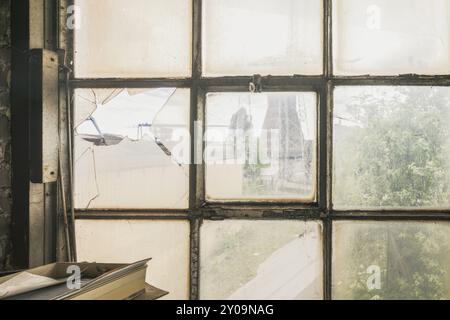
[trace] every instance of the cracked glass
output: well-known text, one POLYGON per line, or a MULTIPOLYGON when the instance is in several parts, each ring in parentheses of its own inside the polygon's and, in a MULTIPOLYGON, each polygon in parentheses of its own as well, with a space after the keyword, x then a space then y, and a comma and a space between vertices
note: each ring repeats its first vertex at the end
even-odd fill
POLYGON ((188 207, 190 145, 189 132, 189 111, 190 89, 160 88, 158 89, 76 89, 75 94, 75 115, 74 124, 75 154, 74 159, 75 189, 74 196, 76 209, 183 209, 188 207))
POLYGON ((316 185, 317 105, 317 95, 311 92, 284 92, 280 93, 208 93, 206 104, 206 148, 205 152, 206 170, 206 197, 210 200, 291 200, 314 201, 316 185))
POLYGON ((334 15, 333 20, 334 74, 345 75, 379 75, 420 74, 450 74, 450 0, 335 0, 333 9, 334 15))
POLYGON ((323 286, 322 265, 322 227, 319 222, 311 221, 249 221, 227 220, 218 222, 210 221, 205 221, 200 230, 201 239, 200 244, 200 299, 206 299, 221 300, 225 299, 234 300, 315 300, 322 299, 323 286))

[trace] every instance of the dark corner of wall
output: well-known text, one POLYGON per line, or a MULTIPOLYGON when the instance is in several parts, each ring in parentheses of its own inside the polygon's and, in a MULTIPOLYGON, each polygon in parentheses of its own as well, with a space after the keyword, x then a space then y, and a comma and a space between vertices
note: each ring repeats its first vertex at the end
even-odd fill
POLYGON ((11 210, 12 206, 11 183, 11 126, 10 119, 11 112, 10 95, 11 73, 11 30, 10 26, 11 0, 2 0, 0 3, 0 271, 10 269, 11 253, 11 210))

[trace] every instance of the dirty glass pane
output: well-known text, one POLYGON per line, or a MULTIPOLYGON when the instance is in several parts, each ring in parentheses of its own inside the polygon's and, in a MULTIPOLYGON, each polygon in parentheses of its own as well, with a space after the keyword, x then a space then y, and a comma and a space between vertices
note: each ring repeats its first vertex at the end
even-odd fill
POLYGON ((450 223, 446 222, 435 223, 431 222, 335 222, 333 232, 333 299, 355 299, 366 300, 370 299, 399 300, 429 300, 450 299, 450 223))
POLYGON ((334 15, 333 21, 334 67, 335 74, 346 75, 364 74, 381 75, 394 75, 411 73, 424 74, 450 74, 450 0, 335 0, 333 9, 334 15))
POLYGON ((204 74, 208 76, 266 74, 281 75, 306 74, 322 74, 322 25, 323 18, 322 1, 312 0, 209 0, 203 2, 203 58, 204 74))
POLYGON ((333 156, 334 160, 333 199, 334 207, 339 209, 384 208, 450 208, 450 87, 390 87, 376 86, 374 87, 337 87, 334 94, 334 147, 333 156))
POLYGON ((77 259, 83 261, 103 263, 131 263, 145 259, 152 258, 148 265, 146 282, 170 293, 163 299, 189 299, 189 225, 188 221, 110 220, 76 220, 77 259))
POLYGON ((316 120, 317 108, 316 93, 283 92, 254 94, 246 93, 211 93, 207 95, 206 116, 207 125, 205 158, 206 164, 206 193, 208 199, 225 200, 252 200, 265 199, 314 201, 315 197, 316 120))
POLYGON ((186 208, 188 204, 190 142, 189 137, 189 111, 190 91, 186 89, 163 88, 159 89, 78 89, 75 93, 75 153, 74 157, 75 183, 75 204, 77 209, 109 209, 186 208))
POLYGON ((322 267, 321 224, 317 222, 293 221, 257 221, 228 220, 219 222, 205 221, 201 228, 200 273, 200 299, 261 300, 279 300, 322 299, 323 288, 322 275, 322 267))
POLYGON ((75 45, 75 76, 81 78, 98 78, 117 77, 128 78, 151 77, 183 77, 191 75, 192 9, 191 0, 85 0, 75 0, 76 5, 73 17, 69 22, 74 23, 75 45))

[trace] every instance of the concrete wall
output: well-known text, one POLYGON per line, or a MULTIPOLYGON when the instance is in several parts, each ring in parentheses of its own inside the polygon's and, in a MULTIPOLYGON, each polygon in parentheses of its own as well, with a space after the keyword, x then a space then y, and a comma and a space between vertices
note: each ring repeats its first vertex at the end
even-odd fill
POLYGON ((9 254, 11 251, 10 237, 11 217, 11 147, 10 109, 11 49, 10 14, 10 0, 1 0, 0 3, 0 270, 4 270, 10 268, 10 258, 9 254))

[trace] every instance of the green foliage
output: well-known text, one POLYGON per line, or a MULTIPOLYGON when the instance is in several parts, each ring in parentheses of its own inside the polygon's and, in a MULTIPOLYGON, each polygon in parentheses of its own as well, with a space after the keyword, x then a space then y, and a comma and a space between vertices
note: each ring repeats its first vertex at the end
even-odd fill
MULTIPOLYGON (((337 128, 339 137, 335 150, 339 166, 335 168, 334 200, 336 205, 343 207, 366 208, 450 207, 449 145, 450 137, 450 99, 446 90, 401 87, 390 94, 370 94, 355 95, 346 106, 358 125, 337 128)), ((449 227, 445 224, 439 225, 423 223, 389 223, 371 224, 358 228, 348 243, 350 247, 345 249, 348 266, 343 275, 344 280, 339 292, 344 298, 359 299, 447 299, 449 292, 449 227), (380 290, 369 290, 367 286, 367 268, 371 265, 380 266, 382 274, 382 285, 380 290)))
POLYGON ((447 299, 449 290, 448 259, 449 246, 448 227, 442 227, 436 224, 398 223, 388 223, 378 226, 371 224, 358 229, 352 236, 351 247, 347 254, 346 258, 349 263, 345 273, 347 287, 341 293, 345 298, 352 299, 422 299, 447 299), (381 289, 368 290, 367 282, 368 277, 367 268, 372 265, 381 267, 381 289))
POLYGON ((335 181, 339 181, 340 186, 336 185, 335 204, 344 206, 363 207, 441 207, 450 206, 449 171, 450 112, 449 99, 440 90, 399 88, 393 97, 382 96, 378 98, 372 96, 362 95, 354 98, 348 105, 348 109, 362 126, 343 128, 344 132, 334 156, 340 157, 339 163, 346 163, 345 167, 337 168, 335 181))

